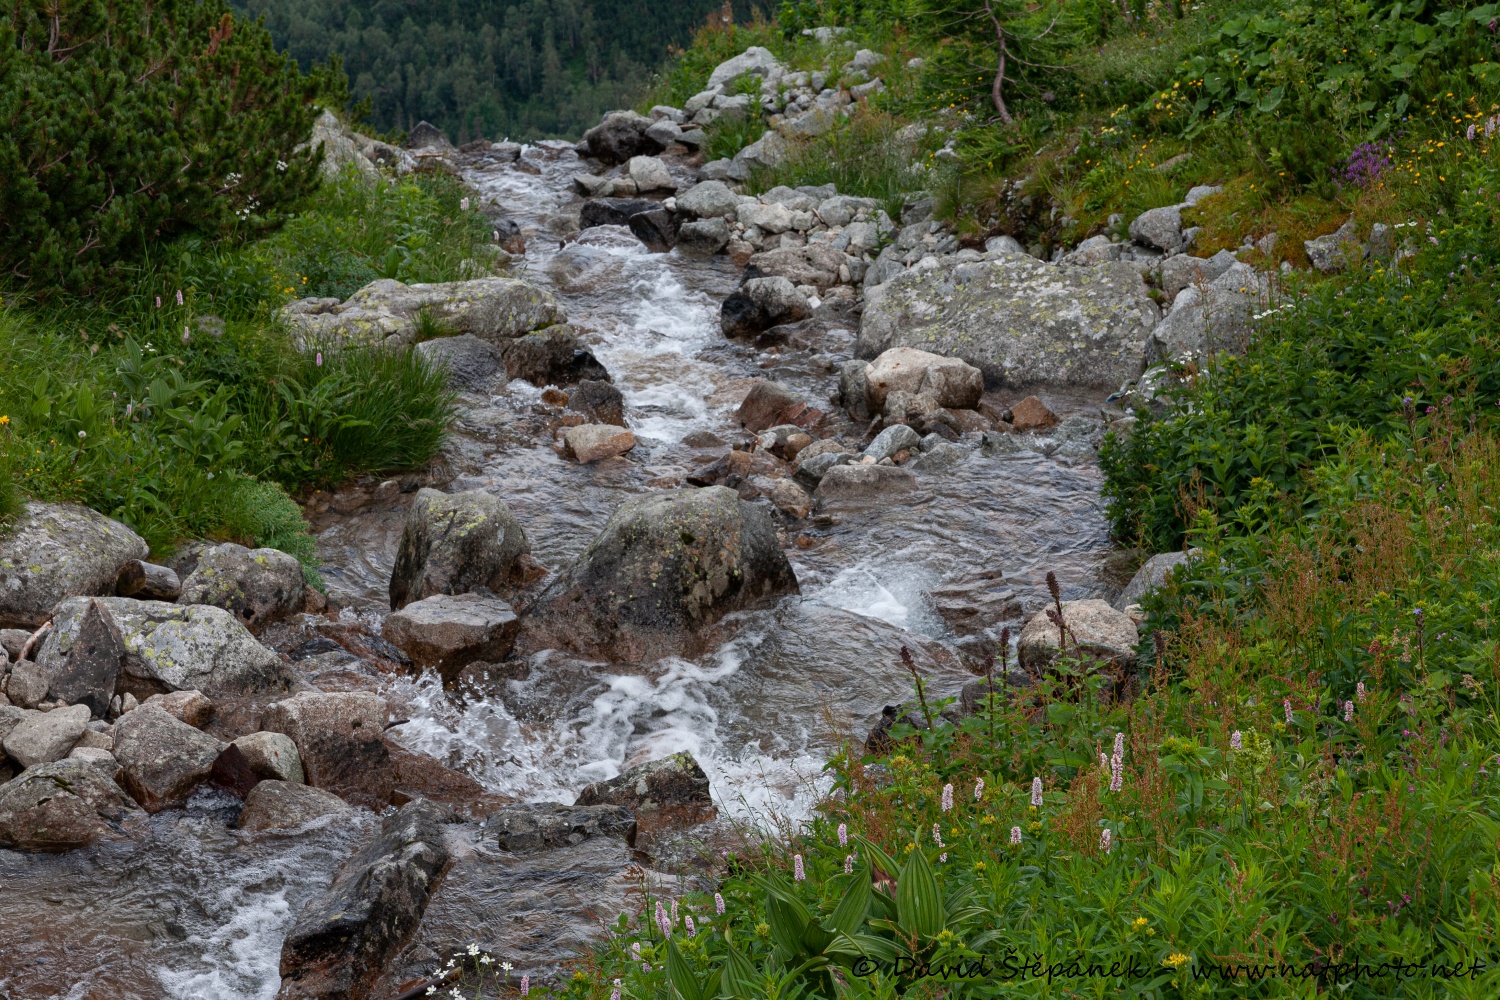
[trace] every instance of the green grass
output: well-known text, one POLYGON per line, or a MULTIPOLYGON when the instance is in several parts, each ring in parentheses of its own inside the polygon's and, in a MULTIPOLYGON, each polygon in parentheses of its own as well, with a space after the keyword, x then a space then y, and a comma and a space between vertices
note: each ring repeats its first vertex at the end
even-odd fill
POLYGON ((371 472, 418 467, 436 453, 451 418, 453 399, 440 372, 431 371, 414 351, 353 348, 301 351, 274 321, 274 311, 295 296, 346 296, 377 276, 413 281, 442 281, 468 276, 466 261, 486 236, 484 218, 460 208, 461 189, 452 181, 425 177, 367 190, 350 177, 329 187, 280 232, 247 244, 182 241, 160 248, 126 294, 108 301, 78 300, 42 307, 13 302, 0 312, 0 407, 13 489, 30 498, 81 502, 130 524, 162 555, 184 539, 206 537, 279 547, 314 565, 314 547, 290 493, 371 472), (205 313, 223 322, 200 324, 205 313))

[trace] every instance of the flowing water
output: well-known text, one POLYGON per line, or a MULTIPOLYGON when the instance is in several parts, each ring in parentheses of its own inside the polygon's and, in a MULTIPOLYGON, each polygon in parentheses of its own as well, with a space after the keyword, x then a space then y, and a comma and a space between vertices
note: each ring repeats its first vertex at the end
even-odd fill
MULTIPOLYGON (((1011 588, 1027 613, 1043 604, 1045 573, 1056 571, 1067 598, 1109 596, 1115 589, 1098 470, 1089 456, 1049 457, 1043 440, 1034 449, 992 459, 977 452, 947 469, 919 472, 919 490, 886 502, 837 505, 787 529, 788 550, 802 593, 767 609, 734 615, 715 627, 709 653, 624 669, 546 651, 475 698, 447 694, 434 677, 385 676, 382 691, 412 721, 394 731, 404 743, 472 775, 492 791, 522 799, 571 801, 580 786, 677 750, 690 750, 708 773, 722 814, 755 825, 804 819, 823 785, 822 765, 840 737, 862 738, 883 705, 907 698, 911 686, 897 654, 907 645, 939 694, 955 692, 966 678, 943 605, 943 588, 986 580, 1011 588)), ((468 396, 445 458, 453 490, 483 489, 501 496, 526 528, 536 560, 555 570, 580 553, 619 503, 641 493, 677 486, 702 458, 705 431, 725 443, 744 436, 731 418, 752 377, 774 377, 825 410, 854 336, 832 322, 803 342, 763 350, 726 342, 718 328, 718 306, 740 278, 731 261, 651 253, 619 226, 576 232, 578 200, 568 182, 580 166, 568 144, 528 146, 520 163, 471 168, 465 177, 482 199, 500 204, 527 234, 524 276, 555 291, 574 325, 623 391, 638 446, 628 457, 580 467, 551 448, 537 389, 521 382, 497 386, 498 395, 468 396)), ((135 839, 49 859, 0 852, 0 996, 271 998, 277 990, 280 943, 305 898, 327 883, 339 860, 375 826, 373 817, 273 838, 249 838, 225 827, 221 801, 204 794, 190 809, 139 821, 135 839)), ((424 924, 423 941, 462 937, 466 911, 453 898, 515 914, 519 930, 492 940, 550 964, 588 934, 580 925, 544 946, 523 934, 548 910, 566 910, 574 882, 542 872, 559 859, 507 867, 471 844, 424 924)), ((377 628, 409 496, 388 488, 352 502, 315 506, 324 573, 347 618, 377 628)), ((621 857, 563 864, 595 890, 621 898, 621 857)), ((1087 409, 1090 399, 1042 393, 1059 413, 1087 409)))

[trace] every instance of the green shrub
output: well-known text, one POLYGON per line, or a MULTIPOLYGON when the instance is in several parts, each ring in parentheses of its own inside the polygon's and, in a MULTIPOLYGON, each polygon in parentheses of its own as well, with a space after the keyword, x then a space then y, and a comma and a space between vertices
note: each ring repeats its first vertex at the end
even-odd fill
POLYGON ((342 75, 323 71, 303 76, 291 61, 273 50, 269 35, 257 24, 234 20, 223 0, 81 0, 61 5, 18 3, 0 22, 0 214, 6 219, 8 237, 0 246, 0 271, 44 296, 63 288, 82 292, 121 279, 153 244, 190 230, 214 234, 239 229, 254 231, 272 226, 317 185, 316 152, 293 150, 309 133, 320 92, 342 96, 342 75))

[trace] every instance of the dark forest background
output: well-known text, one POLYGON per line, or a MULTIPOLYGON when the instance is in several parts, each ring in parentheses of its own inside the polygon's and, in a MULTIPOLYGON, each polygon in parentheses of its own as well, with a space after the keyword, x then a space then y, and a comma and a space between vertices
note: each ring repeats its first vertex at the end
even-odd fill
MULTIPOLYGON (((456 143, 476 138, 528 140, 552 137, 576 137, 599 120, 601 112, 634 103, 675 46, 683 46, 709 17, 719 17, 724 0, 318 0, 232 0, 241 13, 263 18, 278 48, 288 52, 305 68, 336 53, 342 59, 356 102, 370 101, 366 121, 380 131, 407 130, 424 118, 443 129, 456 143)), ((769 0, 733 0, 733 14, 738 21, 771 9, 769 0)))

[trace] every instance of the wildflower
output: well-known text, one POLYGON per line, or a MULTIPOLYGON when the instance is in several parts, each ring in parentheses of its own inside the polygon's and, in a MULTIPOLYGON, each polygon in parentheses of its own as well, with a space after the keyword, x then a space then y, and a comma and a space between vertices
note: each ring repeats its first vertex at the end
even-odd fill
POLYGON ((155 307, 159 309, 161 306, 161 297, 156 295, 155 300, 155 307))
MULTIPOLYGON (((185 344, 190 343, 191 339, 190 327, 185 324, 182 336, 182 342, 185 344)), ((97 348, 97 344, 93 347, 97 348)))
POLYGON ((323 357, 321 351, 317 351, 315 358, 315 366, 321 367, 323 363, 323 357))
POLYGON ((620 980, 615 978, 614 983, 614 988, 612 991, 610 1000, 621 1000, 621 995, 620 980))
POLYGON ((508 973, 513 970, 514 967, 512 963, 508 962, 502 962, 500 966, 502 970, 508 973))
POLYGON ((1101 770, 1107 770, 1109 767, 1109 758, 1101 751, 1099 754, 1099 762, 1101 770))
POLYGON ((1123 787, 1123 768, 1121 763, 1117 760, 1111 762, 1111 778, 1109 788, 1111 792, 1120 792, 1123 787))
POLYGON ((1022 841, 1022 832, 1020 826, 1014 826, 1011 828, 1009 841, 1011 845, 1019 846, 1022 841))
POLYGON ((81 440, 87 437, 86 431, 80 429, 77 436, 81 440))
POLYGON ((522 976, 520 983, 520 995, 524 997, 529 994, 529 974, 522 976))
POLYGON ((10 422, 10 417, 7 415, 0 415, 0 426, 8 425, 10 422))
POLYGON ((1137 917, 1132 923, 1132 927, 1137 930, 1144 929, 1148 924, 1147 918, 1143 917, 1137 917))
POLYGON ((678 920, 678 903, 675 899, 671 904, 670 909, 670 923, 675 926, 678 920))
POLYGON ((1176 969, 1189 962, 1190 957, 1182 953, 1174 953, 1163 959, 1162 964, 1176 969))
POLYGON ((1352 700, 1346 700, 1344 703, 1344 721, 1348 723, 1352 722, 1354 704, 1352 700))
POLYGON ((633 957, 638 960, 641 958, 641 945, 638 941, 632 943, 631 950, 633 957))
POLYGON ((434 995, 437 991, 437 985, 430 985, 426 991, 427 995, 434 995))
POLYGON ((1241 731, 1237 730, 1232 733, 1230 740, 1230 749, 1237 752, 1242 750, 1242 735, 1241 731))
POLYGON ((932 836, 936 844, 940 847, 945 846, 942 839, 939 824, 934 823, 932 827, 932 836))
POLYGON ((471 943, 467 949, 467 954, 471 956, 479 956, 479 946, 475 943, 471 943))
POLYGON ((841 847, 847 847, 847 825, 844 823, 840 823, 837 829, 838 840, 841 847))
POLYGON ((1107 854, 1111 852, 1112 848, 1112 833, 1110 829, 1106 828, 1101 831, 1100 844, 1100 850, 1107 854))
POLYGON ((848 854, 844 860, 844 870, 845 874, 852 874, 855 857, 854 854, 848 854))
POLYGON ((723 915, 726 909, 725 902, 721 894, 716 892, 714 895, 716 911, 717 915, 723 915))
POLYGON ((176 291, 176 301, 178 306, 180 307, 184 305, 184 299, 182 291, 180 289, 176 291))
POLYGON ((950 782, 943 787, 941 798, 941 810, 945 812, 949 811, 953 808, 954 800, 953 785, 950 782))
POLYGON ((460 200, 460 210, 466 211, 469 209, 470 201, 469 197, 465 197, 460 200))
POLYGON ((671 932, 671 923, 664 908, 659 900, 656 904, 654 918, 657 925, 663 937, 669 937, 671 932))
POLYGON ((1125 747, 1125 738, 1123 732, 1117 732, 1115 738, 1112 758, 1122 760, 1125 747))
POLYGON ((684 923, 687 934, 689 938, 695 938, 696 930, 695 924, 691 915, 686 915, 684 919, 684 923))
POLYGON ((804 881, 806 877, 802 857, 799 853, 794 856, 794 879, 797 881, 804 881))
POLYGON ((1040 808, 1043 803, 1043 790, 1042 779, 1036 776, 1033 780, 1031 794, 1031 806, 1034 808, 1040 808))
POLYGON ((1293 710, 1290 698, 1284 698, 1283 703, 1286 725, 1290 726, 1293 722, 1293 710))
POLYGON ((974 799, 977 801, 981 800, 985 785, 985 781, 981 778, 976 781, 976 784, 974 790, 974 799))
POLYGON ((1364 682, 1357 682, 1356 693, 1356 699, 1361 703, 1365 702, 1366 694, 1366 688, 1364 682))

